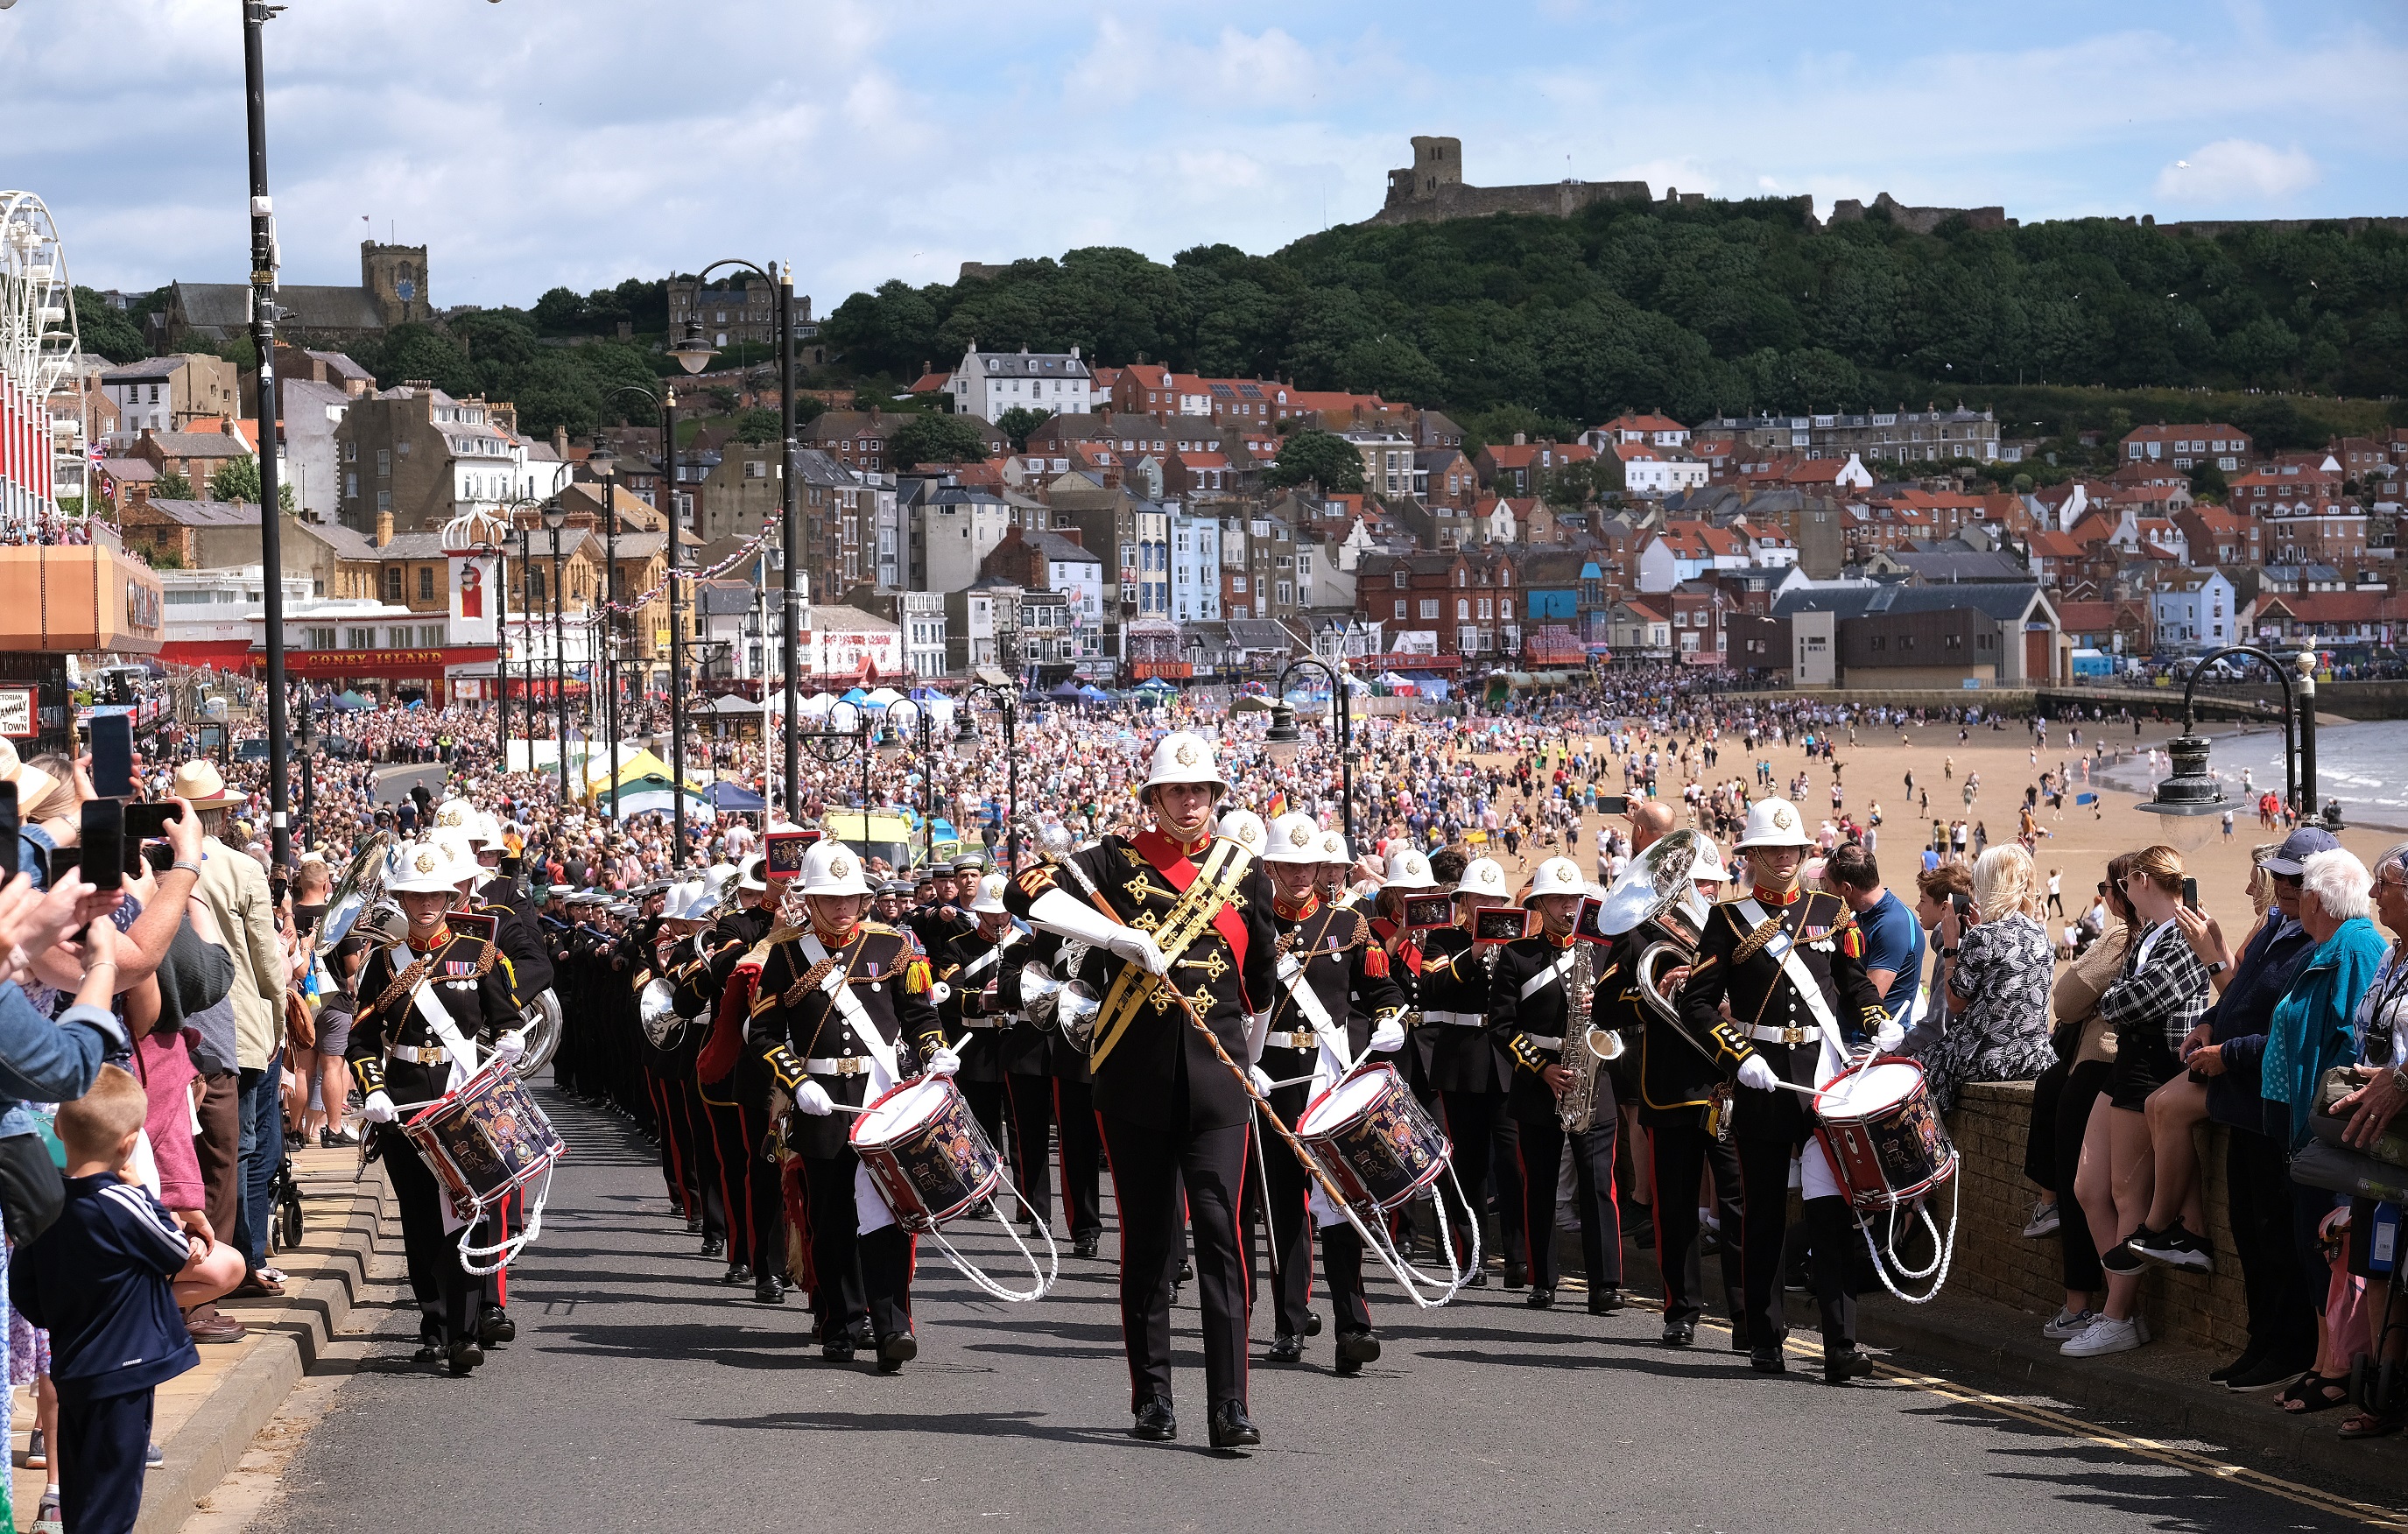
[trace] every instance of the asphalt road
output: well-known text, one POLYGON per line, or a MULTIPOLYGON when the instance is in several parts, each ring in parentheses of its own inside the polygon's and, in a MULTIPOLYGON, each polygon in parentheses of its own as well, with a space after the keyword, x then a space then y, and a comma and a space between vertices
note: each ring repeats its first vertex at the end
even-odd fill
POLYGON ((924 1243, 915 1304, 922 1355, 898 1377, 819 1360, 799 1299, 771 1310, 715 1283, 721 1269, 668 1213, 651 1150, 623 1121, 550 1098, 573 1154, 557 1179, 541 1240, 517 1266, 512 1305, 521 1339, 466 1382, 409 1366, 415 1312, 393 1309, 380 1356, 340 1388, 253 1527, 274 1534, 448 1530, 968 1529, 1012 1522, 1068 1531, 1222 1529, 1283 1523, 1317 1530, 1949 1530, 1953 1531, 2295 1530, 2356 1527, 2345 1515, 1893 1380, 1832 1391, 1799 1358, 1786 1377, 1760 1378, 1718 1345, 1678 1355, 1659 1348, 1652 1312, 1593 1319, 1579 1306, 1538 1313, 1495 1287, 1438 1312, 1416 1312, 1383 1282, 1371 1293, 1387 1354, 1354 1380, 1333 1376, 1326 1331, 1299 1368, 1256 1367, 1251 1402, 1268 1442, 1243 1458, 1209 1453, 1191 1291, 1179 1329, 1180 1443, 1129 1441, 1111 1238, 1099 1262, 1069 1259, 1052 1297, 1025 1306, 986 1299, 924 1243))

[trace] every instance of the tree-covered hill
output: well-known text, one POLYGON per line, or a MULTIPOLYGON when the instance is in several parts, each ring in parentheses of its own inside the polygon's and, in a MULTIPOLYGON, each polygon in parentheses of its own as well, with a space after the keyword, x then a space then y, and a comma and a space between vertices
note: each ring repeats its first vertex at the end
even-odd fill
POLYGON ((1145 359, 1208 375, 1273 376, 1476 413, 1512 405, 1587 425, 1622 408, 1658 409, 1692 420, 1719 411, 1839 409, 1963 396, 2017 384, 2338 393, 2362 396, 2408 394, 2408 240, 2385 229, 2243 229, 2210 238, 2102 219, 1976 232, 1957 220, 1925 237, 1874 218, 1816 229, 1787 201, 1685 205, 1599 204, 1569 220, 1513 215, 1433 223, 1336 228, 1260 258, 1222 244, 1184 251, 1167 266, 1130 251, 1096 247, 917 290, 896 280, 849 299, 829 317, 825 335, 853 371, 901 380, 958 359, 965 347, 1082 349, 1108 363, 1145 359))

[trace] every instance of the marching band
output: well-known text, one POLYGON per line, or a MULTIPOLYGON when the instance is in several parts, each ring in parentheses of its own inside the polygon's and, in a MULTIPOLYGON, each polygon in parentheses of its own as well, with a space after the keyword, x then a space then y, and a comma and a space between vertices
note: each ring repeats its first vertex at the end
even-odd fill
POLYGON ((424 1359, 464 1375, 513 1336, 502 1271, 538 1224, 548 1125, 486 1184, 433 1112, 483 1080, 511 1081, 538 990, 554 986, 567 1021, 553 1067, 568 1091, 638 1106, 654 1124, 669 1206, 762 1305, 805 1289, 823 1357, 897 1372, 920 1351, 911 1291, 922 1237, 1004 1298, 1035 1298, 1053 1282, 1010 1221, 1053 1252, 1056 1186, 1074 1258, 1100 1254, 1099 1168, 1112 1179, 1133 1437, 1175 1440, 1172 1303, 1191 1276, 1199 1303, 1209 1443, 1221 1451, 1262 1443, 1247 1398, 1250 1307, 1268 1277, 1271 1363, 1299 1364, 1322 1324, 1310 1308, 1316 1269, 1329 1299, 1335 1375, 1354 1375, 1383 1355, 1364 1280, 1368 1250, 1403 1282, 1425 1246, 1455 1273, 1431 1304, 1490 1283, 1484 1252, 1532 1309, 1556 1303, 1559 1189, 1569 1184, 1589 1312, 1624 1310, 1622 1161, 1662 1280, 1662 1342, 1687 1348, 1707 1308, 1700 1214, 1719 1211, 1721 1308, 1756 1370, 1783 1371, 1790 1188, 1800 1191, 1828 1383, 1870 1371, 1854 1336, 1861 1221, 1883 1195, 1818 1140, 1817 1102, 1899 1042, 1845 900, 1799 882, 1808 835, 1786 800, 1757 800, 1738 840, 1742 888, 1709 841, 1642 804, 1629 867, 1609 891, 1554 856, 1518 891, 1493 859, 1401 850, 1366 865, 1310 814, 1218 813, 1226 788, 1211 740, 1177 731, 1155 742, 1139 796, 1153 824, 989 873, 982 858, 934 868, 923 884, 872 883, 859 852, 804 828, 769 831, 758 853, 610 912, 566 902, 534 910, 473 809, 392 850, 380 878, 398 912, 363 914, 356 930, 376 932, 349 1056, 399 1201, 424 1359), (1041 1273, 1025 1295, 981 1276, 939 1227, 982 1214, 996 1219, 1041 1273), (1373 1075, 1396 1100, 1333 1132, 1316 1106, 1373 1075), (1376 1188, 1432 1189, 1448 1173, 1425 1229, 1376 1188), (1440 1167, 1407 1165, 1426 1140, 1440 1167))

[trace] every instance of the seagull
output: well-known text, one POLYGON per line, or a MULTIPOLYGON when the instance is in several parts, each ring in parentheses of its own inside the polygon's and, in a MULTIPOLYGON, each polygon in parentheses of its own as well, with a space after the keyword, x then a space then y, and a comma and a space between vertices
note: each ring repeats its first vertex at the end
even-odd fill
POLYGON ((2175 168, 2190 168, 2190 163, 2186 160, 2177 160, 2175 168))

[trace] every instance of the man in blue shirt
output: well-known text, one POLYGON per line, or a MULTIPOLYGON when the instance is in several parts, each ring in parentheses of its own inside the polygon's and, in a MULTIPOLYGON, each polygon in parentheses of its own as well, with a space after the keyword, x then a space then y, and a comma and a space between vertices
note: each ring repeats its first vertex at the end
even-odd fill
POLYGON ((1877 1043, 1885 1050, 1895 1048, 1910 1023, 1924 955, 1925 935, 1912 910, 1883 886, 1873 853, 1864 846, 1850 844, 1837 849, 1826 863, 1825 881, 1853 910, 1864 944, 1863 965, 1868 977, 1881 996, 1891 1022, 1877 1043))

